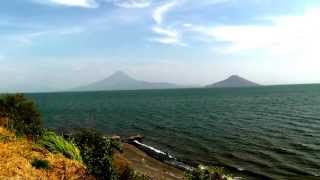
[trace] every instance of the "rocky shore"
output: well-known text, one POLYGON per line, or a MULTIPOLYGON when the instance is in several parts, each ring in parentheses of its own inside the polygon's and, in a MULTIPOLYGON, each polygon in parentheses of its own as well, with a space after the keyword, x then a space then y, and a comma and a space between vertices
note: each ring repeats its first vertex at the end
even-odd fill
MULTIPOLYGON (((184 171, 155 159, 131 144, 124 143, 123 146, 123 151, 122 155, 128 160, 131 166, 136 171, 141 174, 144 174, 153 179, 163 179, 174 180, 183 179, 184 177, 184 171)), ((114 156, 117 157, 117 155, 114 156)))
MULTIPOLYGON (((127 159, 131 167, 141 174, 144 174, 153 179, 170 179, 174 180, 179 179, 184 179, 184 172, 187 170, 191 170, 191 167, 182 163, 177 161, 174 157, 169 154, 150 146, 143 144, 143 140, 144 136, 138 134, 138 135, 125 138, 120 138, 122 137, 115 135, 108 138, 110 138, 121 142, 123 150, 122 156, 127 159)), ((122 155, 115 155, 116 158, 122 155)))

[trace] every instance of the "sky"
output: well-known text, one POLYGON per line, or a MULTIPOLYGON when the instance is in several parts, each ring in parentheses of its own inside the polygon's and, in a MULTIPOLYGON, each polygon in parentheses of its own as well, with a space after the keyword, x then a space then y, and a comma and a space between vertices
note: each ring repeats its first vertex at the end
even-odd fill
POLYGON ((231 75, 235 74, 264 85, 314 83, 320 83, 320 20, 320 0, 315 0, 1 0, 0 10, 0 92, 23 91, 51 91, 69 89, 105 78, 118 70, 124 71, 136 79, 155 82, 167 82, 185 85, 206 85, 226 78, 231 75))

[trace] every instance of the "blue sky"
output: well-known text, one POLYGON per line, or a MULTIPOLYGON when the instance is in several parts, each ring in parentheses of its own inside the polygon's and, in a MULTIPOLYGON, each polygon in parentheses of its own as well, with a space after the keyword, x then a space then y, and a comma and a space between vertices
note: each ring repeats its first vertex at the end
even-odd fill
POLYGON ((121 70, 138 79, 149 81, 205 85, 223 79, 232 74, 236 74, 262 84, 315 83, 320 83, 320 57, 319 53, 320 29, 320 2, 316 0, 136 0, 4 0, 0 7, 0 85, 0 91, 28 91, 61 90, 74 87, 104 78, 116 71, 121 70))

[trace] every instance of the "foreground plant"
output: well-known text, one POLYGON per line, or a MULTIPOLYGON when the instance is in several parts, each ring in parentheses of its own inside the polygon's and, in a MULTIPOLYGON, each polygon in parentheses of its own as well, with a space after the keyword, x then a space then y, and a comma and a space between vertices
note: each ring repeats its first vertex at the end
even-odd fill
POLYGON ((87 167, 89 172, 97 177, 97 179, 106 180, 113 179, 117 178, 112 166, 113 152, 114 149, 120 150, 119 144, 110 139, 106 138, 101 134, 92 130, 81 130, 74 135, 74 140, 77 145, 80 149, 83 161, 87 167))
POLYGON ((186 178, 189 180, 232 180, 234 179, 230 176, 225 174, 225 172, 223 168, 219 167, 210 167, 199 165, 198 168, 186 173, 186 178))
POLYGON ((82 162, 82 157, 81 159, 80 151, 76 145, 53 132, 47 131, 46 131, 37 142, 38 144, 39 145, 47 149, 51 152, 56 153, 61 153, 68 158, 82 162))
POLYGON ((34 159, 31 164, 31 165, 37 169, 49 169, 50 165, 49 167, 49 161, 45 160, 38 159, 34 159))
POLYGON ((31 139, 36 139, 41 136, 42 132, 42 122, 40 117, 40 113, 38 112, 34 103, 26 98, 23 94, 17 94, 11 95, 0 96, 0 124, 15 132, 19 136, 27 136, 33 138, 31 139), (2 123, 1 121, 6 121, 2 123))

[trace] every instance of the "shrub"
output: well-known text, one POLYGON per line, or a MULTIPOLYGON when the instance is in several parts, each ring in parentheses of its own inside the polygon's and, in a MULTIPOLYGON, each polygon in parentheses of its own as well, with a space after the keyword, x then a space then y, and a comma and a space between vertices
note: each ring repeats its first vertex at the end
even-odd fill
POLYGON ((31 164, 31 165, 37 169, 49 169, 49 161, 46 160, 34 159, 31 164))
POLYGON ((25 135, 30 136, 34 139, 38 138, 42 133, 42 123, 39 112, 38 112, 34 103, 26 98, 25 97, 25 96, 21 94, 17 94, 15 95, 7 95, 0 98, 0 116, 5 117, 6 117, 10 120, 7 125, 9 129, 13 130, 18 136, 21 135, 25 135))
POLYGON ((186 178, 189 180, 230 180, 234 179, 230 176, 228 175, 225 175, 224 169, 220 167, 208 167, 200 165, 195 169, 186 173, 186 178))
POLYGON ((119 144, 112 140, 104 137, 103 135, 93 130, 85 130, 85 129, 77 132, 74 136, 74 140, 77 145, 80 149, 81 154, 83 161, 86 165, 90 173, 94 175, 99 179, 104 180, 115 179, 116 175, 112 167, 113 151, 115 149, 121 150, 119 144))
POLYGON ((3 98, 0 98, 0 117, 2 117, 6 116, 5 109, 5 103, 3 98))
POLYGON ((37 143, 41 146, 47 149, 51 152, 56 153, 61 153, 68 158, 82 162, 82 157, 81 159, 80 151, 76 145, 71 142, 68 141, 61 136, 58 135, 53 132, 47 131, 45 132, 44 132, 40 139, 39 139, 37 143))

